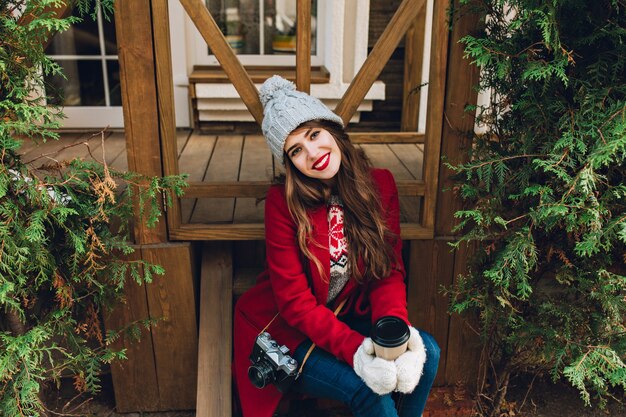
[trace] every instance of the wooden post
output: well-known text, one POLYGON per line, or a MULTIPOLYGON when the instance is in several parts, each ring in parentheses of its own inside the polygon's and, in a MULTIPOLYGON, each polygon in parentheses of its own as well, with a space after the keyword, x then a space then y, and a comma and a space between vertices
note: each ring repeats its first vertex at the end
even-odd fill
MULTIPOLYGON (((435 231, 435 238, 429 241, 411 242, 411 255, 409 288, 410 319, 433 333, 442 350, 436 385, 453 385, 460 382, 474 385, 479 369, 479 353, 477 349, 477 336, 468 325, 466 319, 456 315, 450 316, 448 312, 449 299, 441 294, 441 286, 450 287, 461 273, 465 273, 469 251, 467 246, 455 251, 447 244, 454 240, 451 230, 455 220, 453 215, 461 206, 460 198, 451 191, 453 181, 449 178, 451 173, 441 164, 439 150, 451 163, 459 163, 467 160, 474 124, 474 116, 465 112, 465 106, 476 103, 477 95, 474 87, 478 81, 478 69, 463 57, 463 46, 458 40, 477 27, 479 16, 464 13, 460 19, 455 20, 449 41, 439 43, 448 31, 446 6, 436 1, 434 15, 438 16, 439 25, 434 24, 431 70, 429 89, 428 123, 426 129, 426 146, 437 149, 436 155, 425 152, 427 156, 426 203, 424 219, 431 221, 435 231), (432 75, 433 65, 440 71, 440 75, 432 75), (437 174, 439 178, 433 183, 432 175, 437 174), (441 95, 432 93, 441 90, 441 95)), ((458 0, 454 0, 454 6, 458 8, 458 0)))
POLYGON ((306 93, 310 93, 311 63, 311 2, 308 0, 297 0, 297 32, 296 55, 296 85, 298 90, 306 93))
POLYGON ((440 160, 441 138, 443 127, 443 117, 446 86, 446 76, 448 60, 448 41, 449 37, 448 22, 448 9, 451 1, 434 1, 431 45, 428 99, 428 109, 426 125, 426 137, 424 151, 425 158, 423 178, 426 184, 426 188, 422 216, 422 224, 425 228, 432 229, 435 224, 435 212, 437 204, 438 178, 440 160))
MULTIPOLYGON (((148 229, 141 219, 135 219, 136 258, 165 267, 165 277, 154 276, 152 283, 139 287, 129 280, 125 292, 126 303, 118 307, 105 322, 107 328, 118 328, 136 320, 151 318, 157 321, 140 343, 126 345, 128 360, 112 366, 112 371, 117 410, 122 412, 194 409, 195 405, 195 390, 197 366, 197 327, 192 254, 189 243, 167 243, 167 231, 165 221, 161 221, 155 229, 148 229)), ((163 176, 163 155, 166 155, 165 170, 168 174, 176 173, 177 169, 175 124, 174 119, 167 7, 166 0, 134 0, 116 2, 116 32, 118 44, 128 166, 130 170, 149 176, 163 176)))
MULTIPOLYGON (((179 175, 177 144, 173 81, 169 23, 168 0, 152 0, 153 30, 156 70, 157 98, 159 121, 160 141, 163 159, 163 175, 179 175)), ((170 229, 176 229, 180 226, 181 218, 180 199, 172 197, 172 206, 168 208, 167 222, 170 229)))
POLYGON ((407 32, 405 40, 404 74, 403 97, 401 124, 401 131, 413 132, 418 131, 420 94, 420 86, 422 79, 422 71, 424 47, 425 35, 426 11, 425 3, 423 4, 414 22, 407 32))
POLYGON ((164 244, 137 246, 131 260, 142 260, 165 267, 165 275, 153 277, 152 283, 139 286, 129 278, 124 291, 126 302, 116 307, 110 316, 105 317, 106 329, 119 329, 135 321, 150 318, 158 320, 149 332, 144 331, 140 343, 121 339, 115 347, 127 349, 127 360, 115 363, 111 366, 117 411, 124 412, 177 410, 194 409, 195 404, 198 340, 192 266, 192 251, 189 243, 168 243, 164 244))
MULTIPOLYGON (((451 164, 460 164, 468 161, 471 147, 475 119, 474 114, 464 111, 468 105, 475 105, 477 100, 477 92, 475 88, 479 80, 479 70, 475 65, 471 65, 470 60, 464 58, 464 44, 458 43, 460 39, 480 26, 480 15, 461 11, 454 23, 449 45, 449 67, 446 85, 447 84, 441 152, 451 164)), ((475 317, 462 317, 455 314, 450 317, 450 324, 447 348, 448 353, 445 371, 445 379, 450 385, 461 381, 473 386, 477 381, 479 351, 478 337, 472 327, 477 328, 477 321, 475 317)), ((463 201, 452 190, 454 182, 451 178, 453 172, 440 163, 435 232, 435 236, 446 241, 453 240, 452 229, 458 220, 454 218, 454 213, 463 208, 463 201)), ((459 276, 466 271, 468 258, 472 252, 471 248, 464 246, 454 253, 454 269, 452 278, 455 283, 459 276)), ((459 0, 454 0, 454 7, 457 14, 460 7, 459 0)))
MULTIPOLYGON (((162 176, 161 151, 159 141, 160 133, 158 121, 157 88, 155 77, 155 56, 154 58, 150 0, 116 1, 116 30, 120 68, 120 75, 128 164, 128 168, 132 171, 151 176, 162 176)), ((148 228, 141 218, 137 218, 134 224, 136 244, 153 244, 167 241, 167 233, 165 221, 160 221, 155 228, 148 228)))

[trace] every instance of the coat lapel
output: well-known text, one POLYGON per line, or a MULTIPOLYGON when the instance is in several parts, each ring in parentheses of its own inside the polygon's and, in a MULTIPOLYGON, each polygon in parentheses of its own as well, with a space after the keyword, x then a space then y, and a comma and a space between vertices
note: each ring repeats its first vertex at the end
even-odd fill
POLYGON ((313 291, 319 304, 326 304, 329 286, 328 282, 330 278, 330 264, 329 241, 328 235, 329 231, 328 226, 327 210, 324 204, 310 211, 310 218, 313 230, 313 241, 309 245, 309 249, 314 256, 321 262, 325 276, 323 277, 319 274, 318 269, 314 262, 310 261, 310 269, 313 286, 313 291))

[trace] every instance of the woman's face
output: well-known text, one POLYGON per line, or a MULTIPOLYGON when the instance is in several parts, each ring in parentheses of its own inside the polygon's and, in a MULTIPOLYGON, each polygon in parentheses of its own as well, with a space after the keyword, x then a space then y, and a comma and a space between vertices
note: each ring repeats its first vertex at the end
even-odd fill
POLYGON ((334 137, 326 130, 322 128, 312 127, 307 127, 294 130, 287 138, 284 148, 287 155, 297 169, 306 176, 324 181, 332 180, 338 172, 341 165, 342 157, 341 152, 334 137))

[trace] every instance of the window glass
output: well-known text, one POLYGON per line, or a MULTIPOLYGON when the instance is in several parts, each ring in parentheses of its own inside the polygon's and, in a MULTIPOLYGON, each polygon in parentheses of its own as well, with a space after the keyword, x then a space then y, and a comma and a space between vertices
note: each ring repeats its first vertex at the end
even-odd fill
MULTIPOLYGON (((255 55, 295 55, 296 35, 296 0, 206 0, 207 7, 219 26, 227 41, 236 54, 255 55)), ((312 0, 311 37, 312 55, 316 55, 317 13, 317 0, 312 0)))
POLYGON ((57 76, 46 76, 46 90, 49 103, 64 106, 121 106, 120 80, 114 19, 112 15, 108 21, 102 13, 98 13, 96 20, 92 20, 90 16, 85 16, 83 22, 73 25, 68 31, 55 34, 46 50, 46 54, 62 66, 65 78, 57 76))
POLYGON ((122 106, 121 96, 120 73, 120 68, 118 60, 107 60, 107 78, 109 91, 110 101, 110 106, 122 106))
POLYGON ((106 18, 102 17, 103 34, 105 49, 104 53, 108 55, 117 55, 117 48, 115 26, 114 16, 110 15, 107 20, 106 18))
POLYGON ((69 30, 56 34, 52 39, 45 53, 52 55, 100 55, 100 45, 98 32, 98 23, 86 16, 83 22, 73 25, 69 30))
POLYGON ((64 106, 106 106, 104 87, 104 83, 101 60, 58 60, 59 65, 63 67, 63 71, 67 79, 58 76, 49 76, 45 77, 46 89, 49 94, 49 103, 64 106))

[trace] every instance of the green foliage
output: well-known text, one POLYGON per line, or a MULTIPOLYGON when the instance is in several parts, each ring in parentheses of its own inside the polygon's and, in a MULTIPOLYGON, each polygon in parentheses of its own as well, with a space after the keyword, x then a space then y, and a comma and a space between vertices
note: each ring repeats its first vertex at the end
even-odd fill
POLYGON ((465 2, 465 12, 472 10, 486 16, 482 32, 464 37, 465 55, 481 68, 480 89, 492 92, 489 103, 474 109, 484 133, 475 137, 470 163, 450 167, 455 171, 460 195, 467 200, 469 209, 457 212, 459 242, 476 242, 478 249, 474 264, 453 290, 452 312, 476 311, 480 317, 482 336, 494 375, 492 387, 497 393, 504 376, 522 372, 551 375, 555 379, 563 376, 579 389, 584 402, 590 406, 592 393, 601 405, 616 390, 626 390, 626 264, 626 186, 623 179, 626 172, 626 15, 622 1, 553 0, 546 3, 529 0, 465 2))
MULTIPOLYGON (((59 382, 61 376, 73 376, 75 387, 80 391, 96 392, 100 389, 99 375, 102 364, 125 358, 125 351, 115 351, 110 344, 125 334, 135 339, 140 335, 140 325, 149 326, 152 322, 133 323, 126 328, 103 335, 101 317, 113 303, 120 300, 128 277, 140 284, 150 282, 154 274, 163 274, 163 268, 140 261, 128 261, 124 256, 133 253, 129 235, 129 222, 133 214, 133 204, 137 201, 146 223, 154 225, 161 215, 160 204, 164 195, 169 199, 171 193, 181 194, 184 183, 181 177, 149 178, 133 173, 114 171, 99 163, 78 160, 56 163, 37 169, 22 162, 18 151, 24 139, 43 141, 59 139, 56 129, 61 112, 58 108, 47 107, 43 74, 60 73, 60 67, 45 56, 42 45, 49 33, 68 29, 80 17, 54 18, 54 9, 64 5, 62 0, 0 0, 0 356, 0 416, 39 416, 45 406, 39 398, 44 383, 59 382)), ((107 13, 112 13, 112 0, 100 1, 80 0, 73 3, 82 15, 93 14, 99 6, 107 13)))

